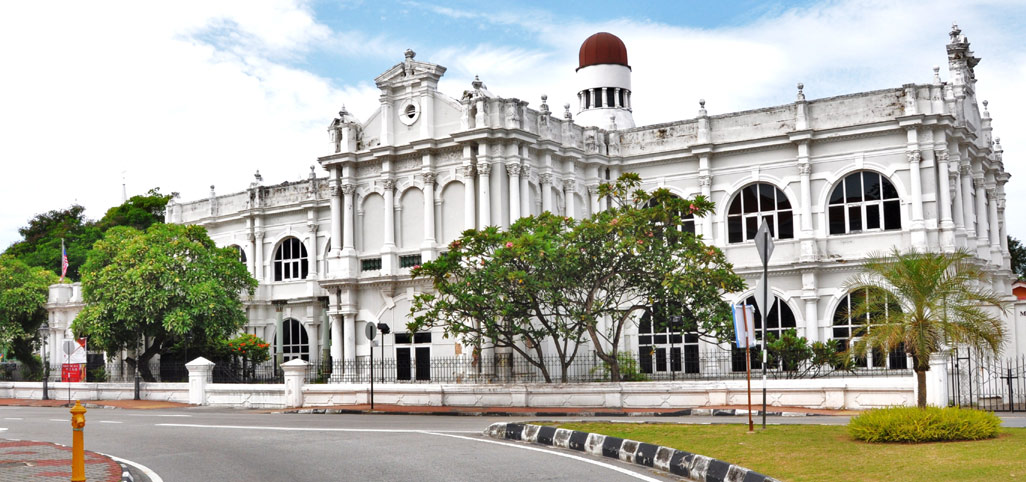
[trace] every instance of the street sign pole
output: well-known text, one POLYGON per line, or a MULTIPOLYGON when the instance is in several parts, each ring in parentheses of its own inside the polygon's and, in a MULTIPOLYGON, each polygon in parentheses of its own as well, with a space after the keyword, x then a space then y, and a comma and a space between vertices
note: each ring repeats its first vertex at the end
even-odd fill
POLYGON ((368 339, 370 347, 370 364, 369 368, 370 384, 370 409, 374 411, 374 378, 373 367, 374 361, 373 352, 374 354, 373 345, 374 345, 373 341, 377 333, 377 327, 372 323, 366 323, 365 333, 368 339))
POLYGON ((751 341, 748 337, 748 329, 747 306, 742 303, 741 308, 744 325, 745 345, 746 376, 747 382, 748 408, 748 413, 749 433, 754 432, 753 418, 751 412, 751 370, 750 347, 751 341))
POLYGON ((761 313, 762 317, 762 338, 761 342, 762 356, 763 389, 762 418, 762 429, 766 428, 767 388, 767 327, 770 309, 768 279, 768 263, 774 248, 773 240, 767 223, 764 219, 755 235, 755 242, 757 250, 763 264, 763 271, 760 286, 756 293, 757 301, 760 294, 762 299, 761 313))

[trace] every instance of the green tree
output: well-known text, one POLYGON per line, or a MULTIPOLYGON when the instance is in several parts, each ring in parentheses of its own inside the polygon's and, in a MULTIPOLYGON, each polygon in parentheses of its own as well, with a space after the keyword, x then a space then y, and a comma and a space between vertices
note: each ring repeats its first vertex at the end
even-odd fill
POLYGON ((33 354, 33 343, 38 337, 38 329, 47 318, 46 307, 49 285, 57 282, 57 276, 43 268, 31 267, 9 255, 0 255, 0 351, 11 350, 16 358, 25 364, 30 372, 35 372, 40 368, 33 354))
POLYGON ((105 231, 115 226, 130 226, 143 231, 154 223, 162 223, 167 203, 178 194, 161 194, 159 188, 153 188, 144 196, 134 196, 121 205, 110 208, 102 219, 95 221, 86 219, 83 206, 74 205, 66 209, 54 210, 37 215, 25 227, 18 229, 23 239, 10 245, 4 253, 15 257, 31 266, 42 267, 59 275, 61 271, 61 248, 63 239, 69 263, 67 279, 79 280, 79 270, 86 261, 89 252, 96 241, 102 238, 105 231))
POLYGON ((1011 259, 1011 270, 1016 275, 1019 280, 1026 280, 1026 247, 1017 239, 1009 235, 1007 238, 1009 252, 1011 259))
POLYGON ((28 225, 18 230, 24 239, 9 246, 4 253, 20 260, 30 266, 41 267, 59 275, 61 271, 61 244, 63 238, 69 261, 69 268, 66 276, 71 279, 79 279, 78 271, 87 258, 87 254, 94 242, 102 237, 102 230, 85 218, 83 206, 74 205, 66 209, 50 211, 36 216, 30 220, 28 225))
POLYGON ((506 232, 492 226, 479 231, 468 230, 435 260, 413 269, 412 276, 432 279, 434 292, 420 294, 415 297, 411 310, 413 321, 408 324, 408 329, 413 332, 434 326, 443 326, 447 336, 458 337, 479 350, 483 343, 492 343, 495 347, 512 349, 538 368, 547 382, 553 381, 542 348, 544 340, 552 340, 561 366, 561 380, 567 382, 567 371, 578 351, 584 332, 580 319, 570 319, 565 312, 553 309, 553 300, 561 296, 561 288, 566 282, 567 241, 566 234, 574 225, 573 220, 548 213, 520 219, 506 232))
POLYGON ((153 224, 163 223, 167 205, 170 200, 178 196, 177 192, 169 194, 162 194, 159 187, 148 190, 147 195, 139 195, 131 197, 123 204, 110 208, 98 223, 100 229, 105 230, 115 226, 129 226, 139 230, 145 230, 153 224))
POLYGON ((107 231, 103 239, 97 242, 82 269, 83 294, 87 305, 73 323, 73 331, 80 336, 88 336, 92 344, 111 354, 135 347, 142 336, 148 339, 148 345, 132 359, 146 380, 154 380, 147 363, 153 356, 172 349, 188 340, 209 340, 224 339, 241 329, 246 320, 240 297, 243 292, 254 293, 257 283, 238 260, 236 252, 229 248, 217 248, 203 227, 166 224, 154 224, 144 232, 128 227, 116 227, 107 231))
POLYGON ((565 284, 556 309, 584 322, 596 354, 609 368, 612 381, 620 381, 619 346, 626 325, 639 313, 648 310, 655 304, 663 306, 663 316, 681 316, 686 330, 715 341, 728 341, 732 336, 732 319, 730 307, 723 299, 723 293, 743 290, 745 281, 734 273, 721 250, 704 244, 703 239, 684 228, 686 218, 700 217, 713 212, 715 204, 702 196, 683 200, 664 188, 650 192, 640 189, 641 181, 637 174, 625 173, 615 183, 599 185, 599 196, 609 199, 611 207, 580 223, 569 233, 566 279, 574 281, 565 284))
POLYGON ((903 253, 896 249, 888 256, 877 256, 866 263, 864 272, 845 283, 848 290, 867 288, 885 295, 862 297, 860 303, 852 308, 852 317, 868 317, 872 323, 853 335, 861 338, 851 347, 854 354, 863 355, 871 348, 886 353, 902 345, 911 356, 918 385, 918 406, 926 407, 926 373, 930 368, 930 357, 945 345, 964 344, 976 349, 999 353, 1005 333, 999 313, 1007 313, 1008 305, 999 294, 988 288, 987 275, 975 263, 972 254, 963 250, 952 253, 932 253, 913 250, 903 253))

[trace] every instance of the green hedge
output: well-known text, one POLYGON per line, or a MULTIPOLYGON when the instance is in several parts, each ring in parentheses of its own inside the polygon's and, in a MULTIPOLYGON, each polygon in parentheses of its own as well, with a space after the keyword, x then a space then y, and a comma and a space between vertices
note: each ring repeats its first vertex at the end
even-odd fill
POLYGON ((870 442, 886 442, 913 443, 968 440, 977 440, 997 437, 1001 420, 991 412, 970 409, 929 407, 922 409, 915 407, 895 407, 870 410, 852 418, 848 425, 848 432, 855 439, 870 442))

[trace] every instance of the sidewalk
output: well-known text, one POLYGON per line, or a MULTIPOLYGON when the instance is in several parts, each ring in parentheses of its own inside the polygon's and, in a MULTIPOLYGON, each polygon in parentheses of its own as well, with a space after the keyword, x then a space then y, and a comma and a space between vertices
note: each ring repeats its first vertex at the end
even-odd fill
MULTIPOLYGON (((87 408, 113 408, 146 410, 153 409, 182 408, 191 406, 189 404, 173 402, 146 400, 81 400, 80 403, 87 408)), ((57 407, 67 407, 71 406, 67 400, 48 400, 28 399, 0 398, 0 406, 57 407)))
MULTIPOLYGON (((0 440, 0 479, 6 482, 68 481, 71 476, 71 463, 72 453, 70 447, 47 442, 0 440)), ((123 480, 123 467, 110 457, 85 450, 84 454, 86 479, 92 482, 119 482, 123 480)))

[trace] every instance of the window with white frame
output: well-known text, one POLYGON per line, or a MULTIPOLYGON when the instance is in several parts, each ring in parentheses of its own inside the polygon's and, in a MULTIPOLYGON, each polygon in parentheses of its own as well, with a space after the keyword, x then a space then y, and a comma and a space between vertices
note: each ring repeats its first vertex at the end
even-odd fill
POLYGON ((794 237, 794 225, 792 208, 785 194, 774 185, 767 183, 755 183, 745 187, 738 193, 730 204, 727 217, 728 243, 740 243, 754 239, 755 235, 763 221, 767 222, 771 235, 776 239, 790 239, 794 237))
MULTIPOLYGON (((779 339, 785 331, 796 328, 796 318, 788 304, 778 297, 773 296, 773 304, 769 312, 766 325, 766 335, 768 341, 779 339)), ((761 369, 761 341, 763 337, 763 318, 756 302, 755 296, 748 296, 743 303, 754 308, 754 320, 748 320, 749 323, 753 323, 755 337, 759 344, 753 345, 750 351, 752 369, 761 369)), ((745 350, 736 347, 736 342, 732 342, 732 371, 746 371, 744 354, 745 350)))
POLYGON ((300 321, 290 318, 282 321, 283 332, 282 335, 282 347, 283 361, 286 362, 293 359, 300 358, 305 361, 310 361, 310 353, 309 338, 306 329, 300 321))
POLYGON ((247 258, 244 249, 238 245, 231 245, 230 248, 234 249, 237 253, 237 258, 240 262, 244 264, 247 262, 247 258))
POLYGON ((901 230, 901 212, 899 196, 893 184, 884 176, 879 173, 870 171, 860 171, 848 175, 834 189, 829 199, 828 212, 829 234, 843 234, 885 230, 901 230))
POLYGON ((647 374, 669 372, 699 373, 699 337, 697 331, 686 331, 684 318, 677 316, 667 316, 662 304, 655 304, 643 315, 639 323, 639 363, 640 371, 647 374))
MULTIPOLYGON (((882 291, 868 288, 861 288, 847 294, 838 305, 834 313, 832 338, 838 351, 849 350, 854 342, 860 336, 872 330, 872 325, 885 323, 892 313, 900 312, 900 307, 897 302, 882 291), (882 305, 882 309, 871 312, 861 309, 870 297, 884 297, 888 298, 882 305)), ((903 346, 899 345, 886 354, 879 350, 867 350, 866 356, 855 356, 855 366, 900 369, 908 369, 908 359, 903 346)))
POLYGON ((305 279, 308 274, 308 257, 306 248, 299 239, 290 236, 281 243, 275 253, 273 262, 274 270, 274 281, 283 281, 305 279))
MULTIPOLYGON (((681 225, 677 227, 679 230, 693 234, 695 234, 695 219, 694 214, 689 212, 685 213, 680 213, 681 225)), ((655 199, 646 202, 646 207, 651 207, 655 206, 655 199)), ((675 194, 673 197, 679 199, 675 194)))

